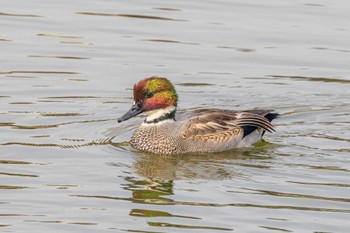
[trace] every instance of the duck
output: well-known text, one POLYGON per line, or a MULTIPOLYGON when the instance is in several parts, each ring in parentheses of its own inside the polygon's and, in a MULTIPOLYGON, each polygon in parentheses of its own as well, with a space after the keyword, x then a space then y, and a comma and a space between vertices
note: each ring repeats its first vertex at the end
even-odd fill
POLYGON ((167 155, 171 155, 191 153, 216 153, 250 146, 260 141, 266 132, 273 133, 275 130, 271 123, 279 114, 270 109, 258 109, 241 111, 213 108, 203 108, 187 111, 177 112, 178 95, 173 84, 167 78, 161 77, 154 76, 144 79, 133 85, 133 97, 134 101, 130 110, 118 119, 119 123, 125 121, 142 113, 148 114, 145 119, 133 134, 129 142, 131 146, 137 150, 154 154, 167 155))

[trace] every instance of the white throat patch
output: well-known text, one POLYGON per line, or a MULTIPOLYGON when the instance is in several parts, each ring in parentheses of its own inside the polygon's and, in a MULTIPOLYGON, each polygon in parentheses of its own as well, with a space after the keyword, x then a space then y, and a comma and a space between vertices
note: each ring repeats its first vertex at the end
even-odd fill
POLYGON ((148 116, 146 119, 146 122, 151 122, 156 121, 161 118, 165 116, 167 114, 171 114, 171 113, 176 111, 176 107, 175 106, 171 106, 163 109, 160 109, 148 112, 149 115, 148 116))

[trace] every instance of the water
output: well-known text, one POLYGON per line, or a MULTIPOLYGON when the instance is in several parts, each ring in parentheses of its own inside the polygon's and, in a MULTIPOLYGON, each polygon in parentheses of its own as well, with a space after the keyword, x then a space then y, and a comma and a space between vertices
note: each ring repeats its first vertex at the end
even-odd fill
POLYGON ((0 83, 0 232, 247 232, 348 232, 350 212, 350 152, 350 80, 349 76, 350 38, 349 4, 345 1, 218 1, 124 1, 99 0, 82 1, 2 0, 0 14, 0 44, 1 50, 0 83), (265 140, 252 148, 210 155, 187 155, 168 157, 139 153, 125 143, 142 120, 142 116, 119 124, 115 120, 131 107, 131 86, 139 80, 154 75, 165 76, 173 81, 180 97, 179 109, 190 109, 213 106, 230 109, 273 108, 283 116, 275 121, 277 133, 266 135, 265 140))

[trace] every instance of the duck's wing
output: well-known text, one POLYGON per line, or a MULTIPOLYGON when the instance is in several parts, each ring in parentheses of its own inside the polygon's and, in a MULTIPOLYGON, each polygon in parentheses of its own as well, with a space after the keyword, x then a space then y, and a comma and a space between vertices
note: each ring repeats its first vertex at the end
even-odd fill
POLYGON ((187 124, 182 134, 183 138, 195 140, 206 140, 223 141, 230 140, 233 138, 242 138, 254 131, 261 128, 264 131, 273 132, 274 130, 269 120, 263 116, 272 111, 258 113, 248 111, 240 112, 227 110, 211 109, 202 109, 192 112, 192 116, 187 118, 187 124))

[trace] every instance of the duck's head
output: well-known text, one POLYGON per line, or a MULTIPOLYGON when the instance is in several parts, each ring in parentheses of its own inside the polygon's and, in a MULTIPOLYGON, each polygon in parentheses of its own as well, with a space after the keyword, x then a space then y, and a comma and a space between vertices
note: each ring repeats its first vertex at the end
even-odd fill
POLYGON ((165 109, 169 107, 173 107, 176 108, 178 99, 177 94, 173 85, 168 79, 159 77, 151 77, 140 81, 134 85, 133 90, 134 103, 131 108, 128 112, 118 119, 118 123, 129 119, 143 112, 165 109))

